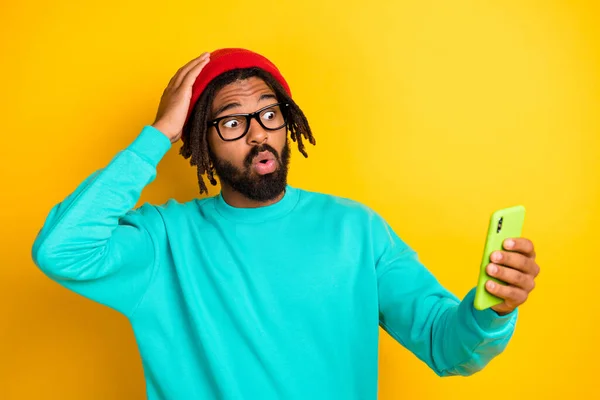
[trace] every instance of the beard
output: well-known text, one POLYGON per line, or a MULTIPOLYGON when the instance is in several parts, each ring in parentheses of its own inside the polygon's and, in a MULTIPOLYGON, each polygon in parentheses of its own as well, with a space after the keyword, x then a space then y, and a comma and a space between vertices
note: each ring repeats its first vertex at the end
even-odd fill
POLYGON ((238 168, 228 161, 219 159, 211 153, 215 170, 222 184, 225 183, 244 196, 249 199, 262 202, 273 200, 285 190, 287 183, 287 177, 290 155, 289 141, 287 141, 280 156, 275 149, 267 144, 253 147, 245 158, 243 170, 238 168), (275 171, 265 175, 261 175, 254 173, 251 167, 254 158, 262 151, 269 151, 274 155, 277 166, 275 171))

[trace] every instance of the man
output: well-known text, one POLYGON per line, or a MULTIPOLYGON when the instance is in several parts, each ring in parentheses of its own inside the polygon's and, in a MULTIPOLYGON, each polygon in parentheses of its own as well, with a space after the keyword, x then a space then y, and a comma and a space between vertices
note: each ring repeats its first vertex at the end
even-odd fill
POLYGON ((376 399, 379 325, 441 376, 473 374, 503 350, 513 333, 518 306, 525 301, 539 271, 531 241, 519 237, 505 244, 507 251, 495 253, 487 271, 509 284, 488 286, 488 290, 506 301, 484 312, 473 309, 473 290, 461 301, 441 286, 418 259, 415 253, 377 213, 354 201, 291 187, 286 180, 290 150, 286 132, 306 157, 304 142, 316 143, 306 118, 291 96, 289 86, 277 68, 264 57, 244 49, 222 49, 196 58, 177 71, 164 91, 154 124, 144 127, 136 139, 104 168, 91 175, 68 197, 52 209, 32 248, 33 260, 49 277, 78 293, 123 313, 131 322, 141 354, 150 399, 376 399), (173 144, 182 138, 181 154, 197 167, 200 193, 207 193, 204 176, 214 185, 216 173, 222 185, 221 194, 181 204, 173 199, 160 206, 146 204, 133 210, 144 187, 155 178, 157 164, 173 144))

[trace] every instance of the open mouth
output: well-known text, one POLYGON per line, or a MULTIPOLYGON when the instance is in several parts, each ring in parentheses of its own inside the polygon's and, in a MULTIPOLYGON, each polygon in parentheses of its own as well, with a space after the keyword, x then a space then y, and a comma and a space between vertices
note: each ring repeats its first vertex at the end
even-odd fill
POLYGON ((269 161, 273 161, 275 160, 275 156, 269 151, 265 151, 261 152, 254 158, 253 163, 260 163, 265 164, 269 162, 269 161))
POLYGON ((256 156, 253 160, 252 164, 255 171, 260 175, 265 175, 271 173, 275 171, 277 165, 275 157, 270 151, 263 151, 256 156))

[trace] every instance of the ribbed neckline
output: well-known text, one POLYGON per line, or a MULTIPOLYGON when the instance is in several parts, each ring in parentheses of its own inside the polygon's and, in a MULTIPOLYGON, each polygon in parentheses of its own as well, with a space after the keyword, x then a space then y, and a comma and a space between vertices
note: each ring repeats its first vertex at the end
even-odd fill
POLYGON ((298 189, 292 187, 287 185, 282 199, 275 203, 267 206, 254 208, 240 208, 229 205, 224 199, 221 192, 215 199, 214 204, 217 211, 224 217, 230 220, 241 222, 255 223, 259 222, 263 222, 281 217, 291 212, 298 202, 300 193, 298 189))

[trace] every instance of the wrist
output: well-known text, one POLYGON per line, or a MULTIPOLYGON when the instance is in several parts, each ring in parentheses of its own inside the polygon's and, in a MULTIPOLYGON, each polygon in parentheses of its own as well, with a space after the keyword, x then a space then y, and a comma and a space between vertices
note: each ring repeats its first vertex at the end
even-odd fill
POLYGON ((159 121, 158 121, 150 125, 164 135, 173 143, 174 139, 173 141, 175 135, 171 134, 168 128, 163 124, 159 121))

